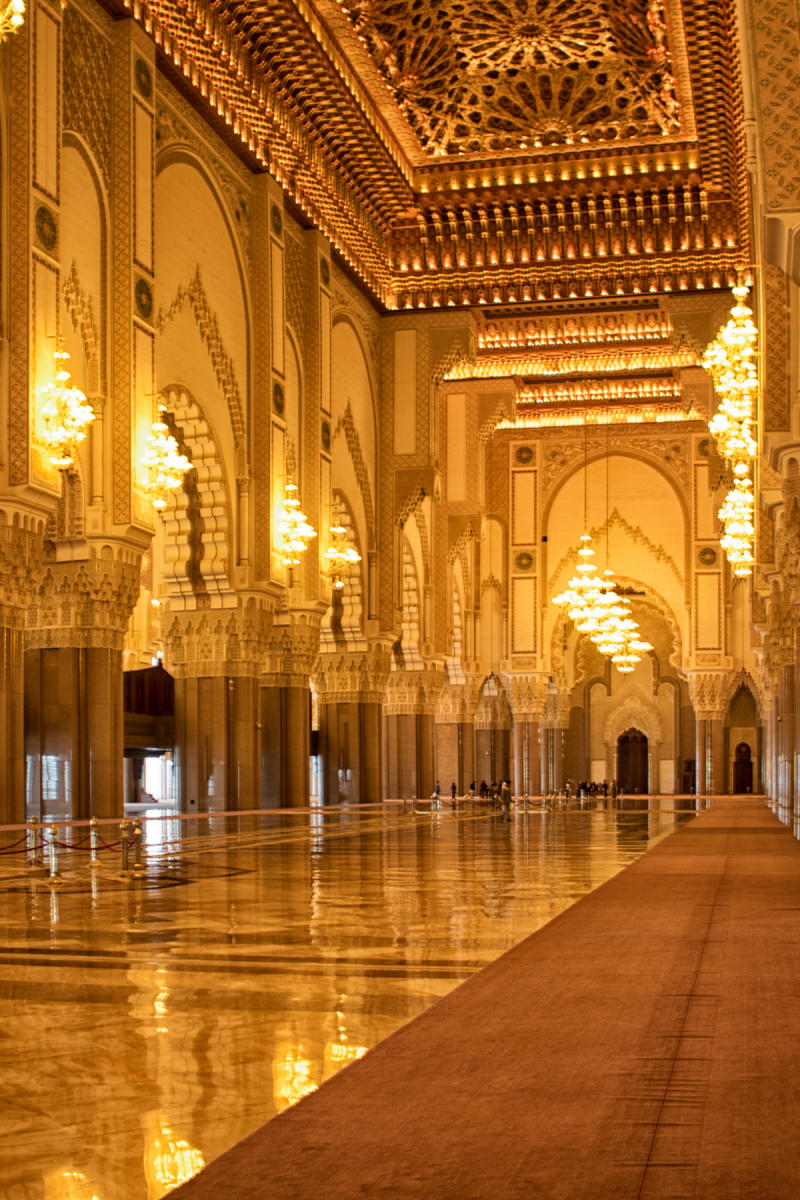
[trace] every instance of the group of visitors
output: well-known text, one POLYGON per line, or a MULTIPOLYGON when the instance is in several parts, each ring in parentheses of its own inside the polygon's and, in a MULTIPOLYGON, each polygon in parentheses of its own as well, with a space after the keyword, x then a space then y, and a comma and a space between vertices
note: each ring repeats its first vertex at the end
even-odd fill
POLYGON ((583 780, 577 783, 572 780, 568 779, 565 786, 565 793, 568 800, 572 795, 580 799, 595 799, 599 797, 615 799, 623 794, 622 789, 615 778, 609 783, 606 779, 601 782, 583 780))
MULTIPOLYGON (((490 785, 483 779, 478 789, 475 779, 471 782, 467 798, 473 800, 478 796, 483 800, 490 800, 495 808, 501 812, 502 819, 510 821, 512 797, 510 780, 506 779, 499 782, 493 781, 490 785)), ((440 807, 441 799, 441 788, 439 780, 436 780, 431 798, 436 807, 440 807)), ((451 804, 455 807, 457 799, 457 785, 454 780, 450 786, 451 804)))

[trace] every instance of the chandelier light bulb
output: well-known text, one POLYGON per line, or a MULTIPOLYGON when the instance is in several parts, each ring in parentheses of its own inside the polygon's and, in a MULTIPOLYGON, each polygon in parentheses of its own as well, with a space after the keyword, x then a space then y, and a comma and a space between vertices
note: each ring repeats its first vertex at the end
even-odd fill
POLYGON ((278 548, 284 566, 292 567, 300 564, 302 555, 306 552, 310 540, 318 535, 301 510, 297 483, 289 477, 286 482, 284 490, 283 510, 277 524, 278 548))
POLYGON ((633 616, 628 602, 616 592, 613 571, 606 569, 601 578, 596 577, 596 565, 591 561, 595 554, 589 534, 583 533, 577 555, 579 561, 565 591, 552 601, 565 610, 578 632, 587 635, 600 652, 607 657, 624 673, 630 673, 642 655, 654 647, 641 638, 638 623, 633 616))
POLYGON ((344 589, 345 579, 352 566, 361 561, 361 556, 353 545, 348 542, 348 528, 339 524, 330 526, 330 544, 324 555, 328 561, 328 574, 333 588, 339 590, 344 589))
POLYGON ((80 389, 70 386, 70 373, 65 366, 71 356, 65 351, 60 349, 53 354, 56 361, 56 371, 55 382, 48 384, 41 389, 41 414, 44 424, 43 439, 50 451, 50 462, 60 469, 66 469, 74 465, 77 454, 77 446, 86 438, 89 426, 95 418, 95 414, 85 395, 80 389))
POLYGON ((725 528, 720 543, 737 576, 750 574, 755 561, 754 552, 755 527, 753 518, 755 509, 752 491, 751 464, 757 453, 757 443, 753 435, 758 388, 758 376, 756 362, 757 330, 746 302, 749 288, 738 283, 732 290, 736 301, 729 320, 706 350, 701 361, 704 368, 711 374, 720 405, 708 424, 722 456, 726 459, 734 477, 734 486, 728 493, 718 515, 725 528))
POLYGON ((160 512, 165 508, 170 494, 182 486, 186 472, 192 469, 193 463, 180 452, 175 438, 170 433, 167 424, 160 420, 153 422, 142 462, 148 475, 145 489, 150 497, 154 508, 160 512))
POLYGON ((24 0, 9 0, 0 10, 0 43, 9 35, 17 31, 24 22, 25 10, 24 0))

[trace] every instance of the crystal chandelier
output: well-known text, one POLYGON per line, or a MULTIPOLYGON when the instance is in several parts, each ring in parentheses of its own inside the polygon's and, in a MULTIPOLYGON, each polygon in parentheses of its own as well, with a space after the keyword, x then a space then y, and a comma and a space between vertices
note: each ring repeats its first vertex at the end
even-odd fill
POLYGON ((17 31, 24 21, 25 9, 24 0, 9 0, 0 10, 0 43, 9 35, 17 31))
POLYGON ((735 481, 718 513, 725 530, 721 545, 737 576, 750 575, 754 564, 754 503, 750 465, 757 452, 757 444, 753 435, 758 387, 758 377, 756 364, 757 334, 751 311, 744 302, 750 289, 739 284, 732 289, 736 300, 730 319, 704 353, 701 364, 711 374, 720 407, 709 422, 709 430, 714 436, 721 454, 732 469, 735 481))
POLYGON ((180 453, 176 439, 170 433, 166 423, 159 419, 153 423, 142 461, 147 473, 146 491, 151 498, 153 506, 158 512, 165 508, 170 494, 182 486, 185 474, 193 465, 187 457, 180 453))
POLYGON ((353 545, 348 540, 348 528, 342 525, 336 524, 330 527, 330 544, 325 553, 325 557, 328 561, 328 575, 333 588, 339 590, 343 589, 345 580, 352 566, 361 561, 361 556, 353 545))
MULTIPOLYGON (((754 519, 753 521, 755 507, 752 483, 746 468, 735 476, 733 488, 728 492, 718 515, 723 522, 725 531, 720 543, 723 548, 736 576, 746 576, 752 573, 754 562, 753 546, 755 534, 754 519)), ((734 470, 738 471, 743 464, 739 464, 734 470)))
POLYGON ((50 451, 50 462, 60 469, 67 469, 74 465, 78 444, 86 439, 88 427, 95 418, 95 414, 84 393, 78 388, 69 386, 71 376, 65 365, 71 355, 59 348, 54 354, 57 365, 55 382, 48 384, 41 389, 42 401, 40 411, 44 424, 43 439, 50 451))
POLYGON ((307 550, 309 541, 317 535, 313 527, 309 524, 305 515, 301 510, 297 483, 288 476, 284 489, 283 510, 277 525, 278 542, 277 549, 281 555, 283 564, 288 567, 300 565, 301 557, 307 550))
POLYGON ((600 580, 596 575, 596 566, 591 560, 594 555, 589 534, 584 533, 580 538, 581 544, 578 554, 581 560, 576 568, 576 574, 569 580, 566 592, 554 598, 554 603, 565 609, 579 632, 587 635, 602 654, 608 657, 621 673, 631 673, 643 655, 654 647, 642 638, 637 621, 633 618, 629 603, 617 592, 612 572, 607 569, 600 580))

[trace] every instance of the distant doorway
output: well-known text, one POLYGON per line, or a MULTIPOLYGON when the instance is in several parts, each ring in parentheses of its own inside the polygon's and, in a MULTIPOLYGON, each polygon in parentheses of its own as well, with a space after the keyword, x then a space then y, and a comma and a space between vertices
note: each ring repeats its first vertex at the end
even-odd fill
POLYGON ((617 742, 619 783, 625 794, 643 794, 649 792, 648 763, 648 739, 640 730, 630 729, 619 737, 617 742))
POLYGON ((753 767, 751 749, 747 743, 741 742, 736 747, 733 768, 733 794, 752 794, 753 780, 753 767))

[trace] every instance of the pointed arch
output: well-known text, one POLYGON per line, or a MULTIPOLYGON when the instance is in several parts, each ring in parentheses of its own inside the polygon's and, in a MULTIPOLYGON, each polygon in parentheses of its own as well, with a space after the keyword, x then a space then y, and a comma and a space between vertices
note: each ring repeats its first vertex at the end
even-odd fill
POLYGON ((213 435, 201 407, 186 388, 172 383, 160 393, 165 409, 165 419, 181 449, 192 460, 193 470, 188 473, 182 489, 170 495, 162 519, 162 581, 169 595, 176 598, 180 596, 195 603, 201 598, 212 606, 219 605, 219 596, 230 591, 231 529, 229 492, 226 486, 223 466, 213 435))

